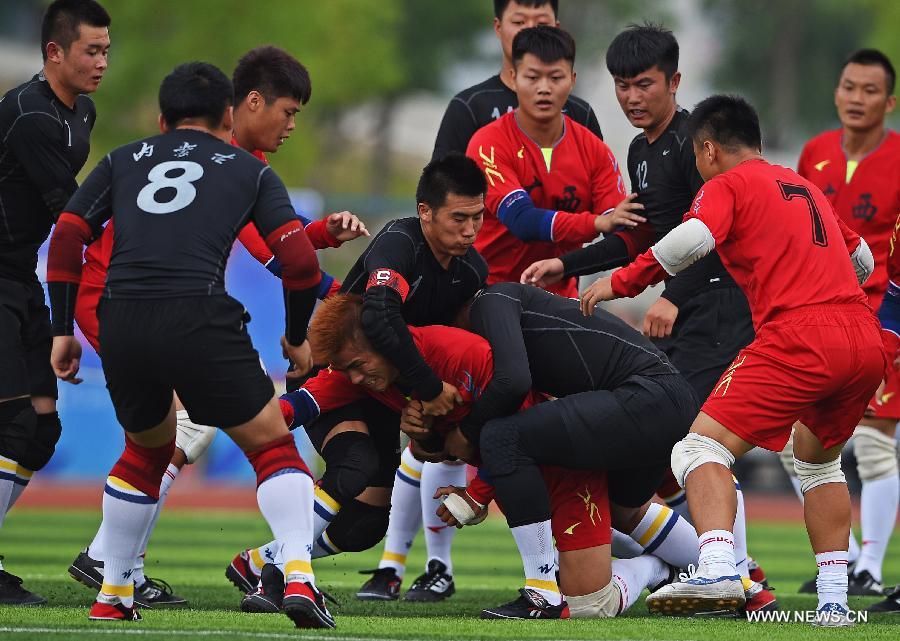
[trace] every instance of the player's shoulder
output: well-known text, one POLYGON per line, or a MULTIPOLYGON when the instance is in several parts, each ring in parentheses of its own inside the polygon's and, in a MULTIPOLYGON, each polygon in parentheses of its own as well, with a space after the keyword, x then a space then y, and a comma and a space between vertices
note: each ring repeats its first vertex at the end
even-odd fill
POLYGON ((598 137, 587 127, 566 114, 564 119, 566 130, 566 135, 575 138, 580 146, 591 148, 594 152, 612 155, 611 149, 603 140, 598 137))
POLYGON ((481 127, 475 132, 470 140, 470 147, 475 143, 482 144, 487 141, 492 142, 503 142, 508 141, 514 138, 518 130, 514 112, 508 112, 489 123, 481 127))
POLYGON ((819 153, 837 150, 840 151, 840 143, 842 135, 842 129, 834 129, 821 132, 810 139, 804 145, 804 153, 819 153))
POLYGON ((54 96, 42 74, 37 74, 29 80, 6 92, 0 102, 0 113, 7 116, 18 117, 24 115, 45 114, 59 121, 58 111, 52 105, 54 96))
POLYGON ((507 91, 509 91, 500 79, 499 75, 495 75, 481 82, 464 89, 456 94, 452 100, 461 102, 468 106, 479 99, 507 91))
POLYGON ((424 241, 424 237, 421 228, 421 224, 418 217, 405 217, 407 218, 394 219, 387 222, 372 241, 374 243, 382 243, 387 242, 392 244, 392 246, 402 246, 417 250, 424 241))
POLYGON ((900 165, 900 139, 900 133, 893 130, 888 130, 883 144, 885 151, 889 152, 890 157, 894 160, 896 164, 900 165))
POLYGON ((575 95, 570 95, 564 106, 564 111, 566 115, 580 124, 587 126, 593 110, 589 103, 585 100, 575 95))

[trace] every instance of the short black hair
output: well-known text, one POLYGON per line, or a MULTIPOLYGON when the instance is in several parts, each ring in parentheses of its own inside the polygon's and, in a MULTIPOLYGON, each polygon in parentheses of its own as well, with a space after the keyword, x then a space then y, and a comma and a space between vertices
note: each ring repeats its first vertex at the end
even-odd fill
POLYGON ((307 69, 295 58, 283 49, 273 46, 262 46, 253 49, 240 58, 234 70, 232 80, 234 87, 234 100, 237 105, 252 91, 258 91, 269 102, 284 97, 292 97, 305 106, 311 96, 311 81, 307 69))
POLYGON ((434 210, 445 205, 449 193, 463 196, 474 197, 486 194, 487 190, 487 182, 484 174, 474 160, 458 152, 451 152, 442 157, 431 161, 423 170, 417 186, 416 195, 417 203, 425 203, 434 210))
MULTIPOLYGON (((522 6, 531 7, 541 7, 545 5, 550 4, 553 10, 554 16, 558 16, 558 0, 515 0, 516 3, 522 6)), ((494 14, 497 19, 502 19, 503 14, 511 1, 514 0, 494 0, 494 14)))
POLYGON ((727 150, 731 151, 741 147, 748 147, 754 149, 761 149, 761 133, 757 112, 749 102, 737 95, 713 95, 697 104, 689 117, 687 125, 688 132, 694 142, 700 143, 704 139, 710 139, 718 143, 727 150))
POLYGON ((851 63, 870 66, 881 66, 884 70, 886 74, 887 86, 887 96, 894 94, 896 75, 895 70, 889 58, 881 51, 874 49, 860 49, 849 56, 841 67, 842 73, 844 68, 851 63))
POLYGON ((50 41, 55 42, 61 46, 64 51, 68 50, 72 43, 79 38, 79 32, 81 24, 86 24, 93 27, 109 27, 111 23, 111 18, 105 9, 94 0, 56 0, 48 6, 43 16, 41 27, 41 45, 43 61, 47 61, 47 46, 50 41))
POLYGON ((543 25, 521 30, 515 37, 512 44, 512 60, 515 66, 526 54, 534 55, 545 64, 551 64, 563 59, 574 65, 576 50, 575 42, 571 35, 561 28, 543 25))
POLYGON ((672 32, 660 24, 645 23, 641 25, 631 24, 614 38, 606 53, 606 66, 611 75, 622 78, 632 78, 656 66, 663 72, 667 81, 671 79, 678 69, 679 55, 679 45, 672 32))
POLYGON ((222 119, 227 107, 233 104, 233 90, 232 83, 222 71, 210 63, 194 61, 179 65, 162 81, 159 92, 159 106, 164 120, 170 128, 174 128, 187 119, 201 119, 211 128, 216 128, 222 123, 222 119))

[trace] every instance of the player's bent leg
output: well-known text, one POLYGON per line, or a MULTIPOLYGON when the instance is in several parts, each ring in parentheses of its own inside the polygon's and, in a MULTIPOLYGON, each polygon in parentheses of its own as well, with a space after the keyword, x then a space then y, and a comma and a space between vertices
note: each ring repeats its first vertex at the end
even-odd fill
POLYGON ((652 554, 670 565, 684 569, 691 565, 698 565, 698 543, 696 531, 686 520, 669 507, 649 502, 639 508, 627 508, 611 503, 610 508, 614 527, 629 532, 631 537, 641 548, 643 554, 652 554))

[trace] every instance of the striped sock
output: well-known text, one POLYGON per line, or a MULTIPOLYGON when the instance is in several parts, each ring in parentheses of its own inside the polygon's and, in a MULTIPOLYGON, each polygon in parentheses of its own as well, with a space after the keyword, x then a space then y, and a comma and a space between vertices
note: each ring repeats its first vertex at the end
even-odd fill
POLYGON ((14 505, 18 499, 22 494, 33 476, 34 472, 19 465, 16 470, 16 481, 14 481, 11 493, 6 511, 8 512, 14 505))
POLYGON ((416 461, 407 447, 401 457, 401 464, 397 471, 391 497, 391 508, 389 522, 383 553, 377 568, 392 567, 400 578, 404 577, 407 554, 422 524, 422 512, 420 494, 421 462, 416 461))
POLYGON ((847 569, 848 563, 847 552, 842 550, 819 553, 815 555, 818 571, 816 583, 818 596, 818 609, 828 603, 838 603, 846 607, 847 603, 848 577, 847 569))
POLYGON ((10 506, 14 487, 21 482, 17 474, 18 464, 13 460, 0 455, 0 527, 2 525, 5 515, 10 506))
POLYGON ((671 508, 659 504, 651 503, 643 518, 631 534, 632 538, 642 546, 645 554, 652 554, 676 567, 686 568, 690 564, 696 565, 698 561, 698 545, 696 532, 692 526, 671 508))
POLYGON ((328 536, 326 530, 328 526, 340 510, 341 505, 319 486, 315 486, 314 491, 313 513, 314 523, 313 535, 315 539, 313 553, 313 559, 338 554, 342 551, 335 546, 328 536))
POLYGON ((136 585, 141 586, 146 580, 144 573, 144 559, 150 538, 154 530, 162 510, 167 494, 172 483, 177 476, 180 470, 178 467, 170 463, 167 468, 162 478, 160 486, 159 499, 150 524, 142 540, 140 549, 141 553, 138 564, 135 568, 134 579, 136 585))
POLYGON ((433 559, 437 559, 443 562, 447 568, 446 573, 452 575, 453 569, 451 549, 457 528, 445 525, 435 512, 441 504, 441 500, 432 498, 439 487, 451 486, 464 487, 466 483, 466 465, 446 462, 440 463, 426 463, 423 467, 421 487, 421 508, 428 563, 433 559))
POLYGON ((555 577, 555 572, 558 567, 555 561, 551 524, 548 520, 542 522, 513 527, 510 530, 518 547, 523 563, 525 575, 525 587, 534 590, 543 596, 550 605, 560 605, 562 598, 555 577))
POLYGON ((281 555, 284 566, 283 570, 286 582, 301 581, 314 583, 314 576, 310 562, 313 536, 313 506, 312 502, 313 488, 312 479, 305 473, 293 468, 285 468, 282 472, 274 474, 262 482, 257 488, 257 497, 261 512, 268 523, 281 547, 281 555))

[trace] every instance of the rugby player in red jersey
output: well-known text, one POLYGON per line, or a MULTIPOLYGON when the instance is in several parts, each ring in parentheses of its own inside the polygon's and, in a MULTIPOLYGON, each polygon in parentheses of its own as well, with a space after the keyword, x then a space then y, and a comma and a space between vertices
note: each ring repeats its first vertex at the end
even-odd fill
MULTIPOLYGON (((845 62, 835 92, 835 103, 841 128, 821 133, 806 144, 799 160, 798 173, 821 189, 845 224, 866 239, 875 258, 875 272, 862 287, 873 309, 878 310, 888 285, 888 256, 891 235, 900 206, 900 135, 884 126, 886 117, 895 107, 895 71, 889 59, 878 50, 864 49, 854 53, 845 62)), ((861 517, 862 551, 851 531, 849 564, 853 565, 848 589, 849 595, 882 596, 882 564, 896 518, 900 493, 895 436, 896 423, 900 418, 900 375, 890 368, 884 386, 877 392, 854 434, 853 443, 858 473, 862 482, 861 499, 861 517)), ((799 485, 794 475, 789 442, 782 455, 782 460, 799 495, 799 485)), ((800 587, 800 592, 815 592, 815 579, 800 587)))
POLYGON ((872 273, 874 261, 865 241, 843 224, 819 189, 789 169, 769 164, 761 156, 761 137, 757 116, 750 104, 735 96, 713 96, 698 104, 689 121, 698 170, 706 181, 682 223, 629 266, 593 284, 582 296, 582 310, 588 314, 599 301, 634 295, 717 249, 724 264, 748 297, 757 336, 725 371, 685 438, 672 449, 672 472, 686 490, 694 524, 700 536, 700 565, 692 577, 665 587, 647 598, 651 611, 682 613, 740 607, 745 599, 735 564, 733 536, 736 497, 730 469, 736 459, 757 446, 776 451, 783 449, 795 420, 794 464, 804 494, 806 523, 818 567, 818 625, 852 625, 847 606, 847 544, 850 522, 850 501, 839 458, 841 448, 852 434, 882 376, 885 362, 879 326, 859 286, 872 273))
MULTIPOLYGON (((562 109, 575 83, 575 42, 568 33, 556 27, 540 26, 519 31, 513 42, 512 53, 514 81, 519 102, 519 107, 476 132, 469 142, 467 153, 484 171, 488 181, 484 224, 475 244, 489 265, 488 283, 518 281, 522 272, 535 261, 560 255, 622 225, 632 226, 646 219, 630 212, 630 201, 625 200, 624 183, 615 157, 602 140, 564 114, 562 109)), ((577 280, 569 277, 547 289, 568 296, 577 296, 577 280)))
MULTIPOLYGON (((266 153, 274 153, 293 133, 297 113, 311 96, 311 82, 306 68, 286 51, 272 46, 264 46, 249 51, 237 63, 233 75, 237 104, 234 111, 232 144, 249 152, 266 163, 266 153)), ((114 240, 114 221, 110 220, 100 237, 87 247, 74 318, 87 340, 99 354, 97 308, 105 283, 114 240)), ((195 462, 207 449, 217 433, 217 428, 194 423, 179 403, 177 410, 177 446, 163 479, 156 513, 145 535, 142 553, 146 548, 170 486, 184 465, 195 462)), ((326 219, 312 222, 299 215, 314 248, 335 247, 346 241, 368 233, 363 223, 347 211, 329 215, 326 219)), ((102 583, 104 529, 102 523, 93 541, 76 558, 69 567, 70 576, 92 589, 99 589, 102 583)), ((187 600, 174 594, 166 582, 149 579, 143 574, 143 553, 134 572, 136 601, 140 606, 153 607, 184 604, 187 600)), ((272 273, 280 277, 282 268, 254 225, 250 222, 237 237, 247 250, 272 273)), ((323 271, 318 294, 321 299, 337 290, 341 283, 323 271)), ((174 158, 189 156, 191 149, 169 151, 174 158)))

